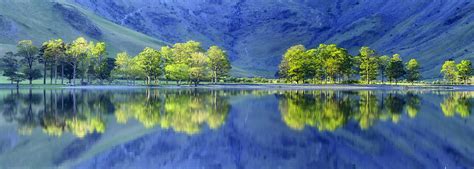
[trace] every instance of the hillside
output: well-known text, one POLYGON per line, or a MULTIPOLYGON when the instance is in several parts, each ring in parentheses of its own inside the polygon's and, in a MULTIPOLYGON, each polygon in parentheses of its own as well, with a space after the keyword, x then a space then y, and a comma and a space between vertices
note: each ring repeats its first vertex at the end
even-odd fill
POLYGON ((401 53, 403 58, 417 58, 423 65, 423 73, 425 77, 433 78, 440 77, 439 70, 443 61, 447 59, 453 59, 457 60, 466 59, 474 60, 473 50, 474 26, 474 4, 468 0, 446 1, 418 0, 414 1, 384 0, 338 0, 334 1, 320 0, 309 1, 295 0, 264 0, 246 1, 216 0, 196 1, 174 0, 123 0, 119 1, 109 0, 74 0, 75 2, 112 22, 169 42, 177 42, 192 39, 202 41, 207 45, 215 43, 229 49, 234 67, 234 74, 247 76, 260 75, 270 77, 275 73, 282 54, 289 46, 302 43, 308 47, 313 47, 320 43, 335 43, 350 50, 351 54, 357 54, 357 50, 364 45, 374 48, 381 54, 401 53))
POLYGON ((31 39, 36 45, 40 45, 44 41, 54 38, 62 38, 69 42, 80 36, 84 36, 90 40, 107 42, 108 46, 109 55, 113 56, 118 52, 123 50, 135 54, 142 50, 145 46, 158 47, 165 44, 165 43, 138 32, 118 25, 92 13, 73 3, 67 1, 37 0, 0 0, 0 53, 15 49, 15 43, 20 40, 27 39, 31 39))

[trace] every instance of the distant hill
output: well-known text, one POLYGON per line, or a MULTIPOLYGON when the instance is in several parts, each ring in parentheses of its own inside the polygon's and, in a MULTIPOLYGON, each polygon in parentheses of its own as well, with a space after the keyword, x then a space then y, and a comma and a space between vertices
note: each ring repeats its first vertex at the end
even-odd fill
POLYGON ((230 54, 233 66, 233 74, 240 76, 258 76, 273 77, 276 71, 282 55, 287 48, 293 45, 302 44, 308 47, 314 47, 320 43, 335 43, 350 50, 351 54, 355 55, 361 46, 366 45, 377 50, 381 54, 401 53, 403 59, 416 58, 422 63, 423 76, 430 78, 440 77, 439 70, 443 62, 448 59, 460 60, 465 59, 474 60, 474 3, 468 0, 444 1, 421 0, 411 1, 387 0, 337 0, 333 1, 321 0, 257 0, 253 1, 239 0, 209 0, 203 1, 173 0, 5 0, 0 0, 0 53, 14 49, 16 40, 31 39, 38 44, 48 39, 60 37, 70 41, 79 36, 85 36, 89 39, 97 41, 107 41, 111 56, 122 49, 136 55, 145 46, 158 47, 165 44, 192 40, 202 41, 207 46, 215 44, 225 47, 230 54))
POLYGON ((107 42, 108 46, 109 55, 113 56, 118 52, 123 50, 135 54, 142 50, 145 46, 158 47, 167 44, 161 41, 130 29, 121 26, 102 18, 74 3, 70 3, 67 1, 35 0, 0 0, 0 53, 2 56, 4 52, 14 50, 17 41, 25 39, 31 39, 38 47, 44 41, 54 38, 62 38, 67 41, 71 41, 80 36, 84 36, 90 40, 107 42))
POLYGON ((350 50, 351 54, 357 54, 357 50, 364 45, 374 48, 381 54, 387 54, 400 53, 406 62, 409 58, 417 58, 423 65, 423 73, 425 77, 435 78, 440 77, 439 70, 443 61, 447 59, 474 59, 473 49, 474 29, 474 3, 468 0, 437 1, 427 0, 406 1, 394 0, 336 0, 332 1, 324 0, 257 0, 253 1, 241 0, 212 0, 200 1, 178 0, 73 0, 78 4, 115 23, 143 33, 153 37, 171 42, 177 42, 192 39, 203 41, 207 45, 216 43, 227 48, 231 55, 234 68, 234 74, 245 76, 273 76, 276 70, 283 52, 289 46, 301 43, 311 48, 320 43, 335 43, 350 50))

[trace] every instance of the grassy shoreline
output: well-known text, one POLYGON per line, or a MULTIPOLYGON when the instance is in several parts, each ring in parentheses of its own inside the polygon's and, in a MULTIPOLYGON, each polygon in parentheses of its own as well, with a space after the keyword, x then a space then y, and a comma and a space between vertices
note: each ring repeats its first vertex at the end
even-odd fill
MULTIPOLYGON (((416 85, 393 85, 375 84, 371 85, 355 84, 249 84, 239 84, 227 83, 225 84, 204 84, 196 86, 192 85, 185 85, 163 84, 151 86, 139 85, 87 85, 83 86, 79 85, 78 86, 56 85, 45 85, 41 84, 26 85, 24 84, 20 85, 19 89, 85 89, 108 90, 131 89, 161 88, 166 89, 268 89, 291 90, 327 90, 331 89, 338 90, 453 90, 474 91, 474 85, 416 85)), ((0 84, 0 89, 16 89, 16 85, 6 84, 0 84)))

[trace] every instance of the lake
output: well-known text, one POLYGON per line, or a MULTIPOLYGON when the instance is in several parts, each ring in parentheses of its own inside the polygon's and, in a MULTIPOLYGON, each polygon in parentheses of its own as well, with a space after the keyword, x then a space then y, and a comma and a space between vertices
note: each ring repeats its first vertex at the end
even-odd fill
POLYGON ((0 168, 176 168, 209 168, 213 169, 226 168, 271 168, 295 169, 314 168, 391 168, 395 169, 414 168, 474 168, 474 162, 474 92, 464 91, 420 90, 301 90, 189 89, 49 89, 0 90, 0 168))

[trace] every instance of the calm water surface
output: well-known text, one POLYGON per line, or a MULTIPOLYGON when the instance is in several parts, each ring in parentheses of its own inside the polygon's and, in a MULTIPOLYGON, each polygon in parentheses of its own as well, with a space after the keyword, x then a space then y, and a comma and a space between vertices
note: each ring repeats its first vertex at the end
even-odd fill
POLYGON ((282 90, 215 90, 193 89, 139 89, 117 90, 0 90, 0 168, 186 168, 231 168, 287 168, 292 169, 315 168, 398 168, 474 168, 474 118, 472 114, 474 103, 474 92, 450 91, 345 91, 317 90, 312 91, 282 90))

